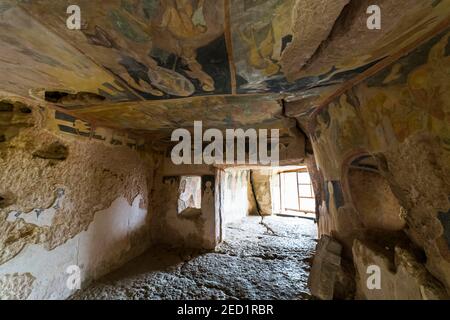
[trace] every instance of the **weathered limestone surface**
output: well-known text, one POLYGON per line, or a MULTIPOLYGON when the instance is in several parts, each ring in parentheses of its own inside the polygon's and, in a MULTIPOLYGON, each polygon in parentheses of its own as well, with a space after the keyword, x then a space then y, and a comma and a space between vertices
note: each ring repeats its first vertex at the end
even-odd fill
POLYGON ((309 285, 313 296, 325 300, 330 300, 334 298, 334 289, 337 279, 337 275, 340 271, 341 265, 341 257, 342 247, 339 243, 328 236, 324 235, 320 239, 317 245, 309 280, 309 285))
POLYGON ((29 273, 20 274, 18 273, 9 274, 0 276, 0 300, 22 300, 27 299, 30 294, 32 290, 33 283, 36 279, 29 273))
POLYGON ((150 244, 149 228, 148 193, 153 180, 152 171, 154 160, 151 154, 142 154, 123 146, 111 146, 98 141, 92 141, 55 134, 45 130, 45 112, 33 107, 32 114, 26 113, 31 120, 12 135, 7 135, 8 139, 0 144, 0 195, 2 199, 0 209, 0 277, 2 282, 0 294, 2 298, 58 299, 67 297, 71 292, 66 285, 67 277, 66 268, 70 265, 80 266, 82 282, 89 282, 143 252, 150 244))
POLYGON ((217 217, 219 213, 215 206, 217 197, 214 168, 205 165, 197 166, 174 166, 171 162, 170 158, 166 158, 164 162, 164 168, 158 171, 156 176, 153 197, 155 216, 151 222, 152 238, 153 243, 157 243, 168 246, 179 247, 212 249, 216 246, 219 240, 217 217), (178 205, 180 182, 181 176, 200 176, 202 181, 201 192, 201 208, 190 215, 179 214, 177 206, 178 205))
POLYGON ((264 216, 271 215, 272 213, 271 183, 272 171, 263 169, 261 170, 252 170, 251 175, 252 190, 253 190, 256 201, 257 210, 259 214, 264 216))
POLYGON ((450 244, 447 239, 446 234, 450 228, 448 219, 439 220, 439 211, 442 216, 448 216, 450 207, 450 170, 449 166, 450 160, 450 154, 443 150, 438 140, 427 134, 417 134, 408 139, 402 144, 386 153, 386 159, 390 174, 390 178, 393 188, 400 198, 405 209, 405 217, 409 227, 407 233, 415 244, 425 251, 427 258, 426 266, 429 271, 446 285, 447 290, 450 296, 450 255, 449 248, 450 244))
POLYGON ((373 300, 434 300, 445 299, 447 296, 445 289, 438 281, 431 276, 410 250, 401 247, 389 248, 377 248, 356 239, 353 246, 354 263, 359 278, 357 290, 357 298, 373 300), (376 266, 380 268, 380 279, 381 284, 379 289, 368 289, 367 282, 369 275, 367 271, 370 266, 376 266), (388 256, 394 256, 393 260, 388 256))
POLYGON ((354 0, 162 1, 151 6, 148 1, 103 1, 100 8, 91 1, 83 0, 83 30, 74 33, 64 26, 65 2, 55 0, 50 8, 39 1, 4 1, 0 7, 0 87, 0 299, 66 298, 74 292, 66 284, 68 266, 79 266, 83 286, 143 252, 151 244, 213 250, 224 240, 214 253, 178 258, 181 251, 155 251, 143 258, 152 271, 135 274, 130 279, 115 280, 104 289, 94 286, 93 296, 126 298, 199 297, 222 298, 296 298, 304 287, 304 245, 309 253, 311 243, 288 227, 279 227, 276 217, 238 226, 235 222, 250 212, 266 217, 272 213, 270 170, 221 170, 229 165, 178 166, 148 150, 166 151, 171 131, 202 119, 205 127, 223 130, 230 127, 280 130, 280 163, 284 165, 308 162, 316 195, 316 215, 321 238, 310 279, 313 295, 322 299, 354 298, 369 299, 441 299, 450 297, 450 59, 450 0, 354 0), (180 215, 177 203, 190 207, 194 201, 180 198, 180 176, 195 175, 201 176, 201 200, 180 215), (366 287, 367 266, 379 266, 382 280, 378 292, 366 287), (375 4, 381 8, 381 30, 370 30, 367 25, 368 7, 375 4), (253 235, 237 235, 238 231, 250 231, 253 235))
POLYGON ((343 245, 343 256, 354 261, 359 277, 355 281, 361 298, 392 299, 410 298, 419 299, 449 298, 450 290, 450 244, 449 240, 450 178, 450 158, 448 117, 450 106, 448 73, 450 69, 449 50, 450 35, 447 29, 421 45, 414 51, 337 97, 314 115, 308 127, 318 171, 323 182, 320 188, 319 233, 331 236, 343 245), (369 262, 381 266, 383 282, 381 290, 374 292, 365 290, 365 268, 369 262), (381 248, 389 248, 389 259, 375 251, 366 242, 381 248), (415 248, 413 255, 404 248, 415 248), (360 245, 355 239, 359 239, 365 246, 360 245))
POLYGON ((35 280, 30 286, 21 288, 19 293, 26 289, 30 292, 25 298, 32 299, 64 299, 73 293, 73 289, 67 286, 67 282, 73 271, 69 273, 68 266, 78 266, 82 284, 87 283, 113 270, 137 255, 141 254, 150 244, 144 235, 148 232, 147 211, 138 207, 143 198, 138 195, 131 206, 124 197, 120 198, 113 202, 110 207, 97 213, 87 229, 53 250, 47 250, 41 245, 29 245, 14 258, 0 266, 0 275, 7 276, 16 272, 32 274, 35 280))
POLYGON ((404 209, 400 206, 399 202, 392 192, 388 182, 385 178, 378 173, 367 171, 350 169, 348 174, 349 186, 352 191, 352 199, 358 212, 363 226, 368 229, 375 229, 395 231, 404 229, 405 224, 405 218, 402 214, 404 209))

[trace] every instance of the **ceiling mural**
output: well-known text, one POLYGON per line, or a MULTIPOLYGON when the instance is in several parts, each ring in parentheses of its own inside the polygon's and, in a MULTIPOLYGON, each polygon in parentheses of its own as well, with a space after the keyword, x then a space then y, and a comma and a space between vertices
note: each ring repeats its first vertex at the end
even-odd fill
POLYGON ((279 62, 283 51, 292 39, 292 19, 291 14, 296 0, 243 0, 233 0, 231 7, 231 31, 233 43, 234 60, 236 71, 238 93, 276 91, 282 91, 296 85, 285 83, 279 62))
MULTIPOLYGON (((318 49, 317 53, 307 64, 301 65, 301 69, 296 72, 292 72, 292 79, 321 74, 321 82, 326 82, 341 77, 343 72, 354 70, 355 66, 359 67, 379 61, 393 54, 400 49, 405 47, 425 36, 435 28, 442 24, 447 25, 450 14, 450 0, 389 0, 377 1, 382 14, 381 30, 368 30, 366 9, 375 2, 371 0, 360 0, 351 2, 343 10, 327 40, 318 49)), ((442 26, 441 30, 446 27, 442 26)))
POLYGON ((198 95, 227 94, 231 93, 229 63, 224 34, 224 10, 222 1, 188 0, 120 0, 98 1, 85 0, 77 1, 82 17, 82 27, 80 31, 69 30, 63 22, 67 19, 66 8, 74 1, 50 1, 39 0, 22 3, 23 7, 36 17, 41 17, 44 24, 119 79, 140 96, 141 100, 166 99, 198 95))
POLYGON ((71 0, 1 0, 0 8, 0 92, 36 99, 88 121, 108 124, 116 128, 152 131, 191 125, 193 120, 203 120, 212 125, 286 125, 280 119, 290 115, 311 114, 319 104, 316 99, 327 100, 342 85, 408 46, 418 45, 449 23, 450 0, 378 0, 383 13, 382 30, 368 30, 366 25, 368 0, 217 0, 76 0, 81 12, 81 30, 69 30, 66 25, 68 6, 73 4, 71 0), (296 102, 301 111, 279 107, 282 99, 296 102))
POLYGON ((151 131, 178 128, 188 128, 193 127, 194 121, 202 121, 205 128, 243 128, 257 124, 260 126, 269 127, 283 120, 282 105, 272 97, 258 96, 239 96, 196 97, 186 101, 182 99, 178 100, 162 101, 155 102, 147 101, 132 103, 121 103, 113 107, 100 105, 84 109, 71 111, 74 115, 111 125, 115 124, 119 127, 130 129, 151 131))
POLYGON ((71 91, 85 91, 100 92, 111 101, 124 100, 130 99, 134 96, 110 74, 83 55, 56 35, 51 33, 38 22, 33 19, 21 8, 10 6, 1 6, 0 11, 0 53, 0 90, 18 94, 27 97, 42 88, 48 88, 71 91))

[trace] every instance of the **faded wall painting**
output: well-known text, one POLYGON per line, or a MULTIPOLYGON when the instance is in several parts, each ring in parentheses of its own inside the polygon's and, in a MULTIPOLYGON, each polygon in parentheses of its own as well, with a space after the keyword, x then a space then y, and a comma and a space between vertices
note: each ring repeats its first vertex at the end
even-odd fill
POLYGON ((315 78, 301 80, 297 83, 289 83, 284 76, 281 68, 280 61, 282 53, 292 39, 292 13, 296 0, 231 0, 231 23, 230 27, 232 36, 234 62, 236 70, 237 93, 243 93, 256 92, 293 91, 297 89, 307 87, 315 78))
POLYGON ((364 71, 407 45, 416 41, 444 21, 450 12, 450 2, 429 0, 418 2, 414 0, 379 1, 383 16, 383 28, 379 30, 368 30, 366 23, 367 9, 373 3, 369 0, 353 1, 316 1, 312 3, 307 1, 285 0, 231 0, 230 16, 230 27, 233 46, 233 55, 238 93, 289 92, 299 91, 320 85, 328 85, 345 81, 364 71))
POLYGON ((82 11, 83 27, 79 32, 68 30, 62 20, 67 19, 66 8, 72 1, 35 1, 22 4, 33 15, 46 18, 41 21, 50 28, 94 60, 134 91, 142 99, 164 99, 197 95, 226 94, 231 92, 228 56, 224 35, 224 10, 222 1, 188 0, 125 0, 93 1, 83 0, 76 3, 82 11))
POLYGON ((95 106, 81 110, 76 110, 72 112, 82 118, 88 118, 124 128, 151 131, 168 129, 170 133, 175 128, 188 128, 193 127, 194 121, 203 121, 203 126, 211 128, 244 128, 250 126, 255 127, 270 127, 284 121, 281 105, 276 101, 267 97, 250 95, 243 97, 232 96, 218 97, 194 97, 188 101, 178 100, 168 101, 125 103, 119 104, 113 107, 95 106))
POLYGON ((436 137, 444 150, 450 153, 450 85, 447 78, 450 73, 450 33, 447 31, 435 37, 389 67, 339 97, 332 103, 318 113, 314 120, 312 136, 318 161, 331 179, 338 179, 340 175, 340 168, 344 160, 354 151, 360 149, 373 153, 382 152, 394 148, 414 134, 421 132, 427 132, 436 137), (329 158, 329 153, 337 156, 329 158))
MULTIPOLYGON (((347 2, 343 0, 332 3, 317 1, 313 6, 308 2, 293 0, 116 0, 101 1, 80 0, 76 3, 81 9, 81 30, 70 30, 66 27, 67 7, 73 4, 70 0, 35 0, 31 1, 3 0, 0 9, 0 23, 3 29, 0 38, 2 57, 0 67, 4 91, 42 100, 46 90, 73 93, 98 94, 104 104, 125 101, 162 100, 200 96, 239 94, 294 93, 314 87, 340 83, 363 71, 419 38, 440 24, 450 11, 449 1, 426 0, 419 4, 414 0, 382 1, 383 10, 387 13, 384 28, 376 34, 369 34, 365 24, 365 6, 368 0, 347 2), (340 21, 348 16, 349 32, 340 21), (302 29, 302 23, 308 23, 308 28, 302 29), (320 23, 316 23, 315 17, 321 17, 320 23), (331 11, 330 16, 320 13, 331 11), (310 37, 319 33, 321 38, 310 37), (27 78, 18 77, 27 73, 27 78)), ((75 100, 74 105, 85 106, 92 105, 93 101, 75 100)))
POLYGON ((61 111, 48 110, 46 113, 46 121, 45 126, 48 130, 61 133, 64 135, 68 135, 101 141, 107 144, 117 146, 125 146, 132 149, 142 149, 144 144, 144 139, 135 137, 131 134, 103 127, 95 127, 90 123, 79 119, 73 116, 60 112, 61 111))
POLYGON ((341 241, 355 260, 361 254, 355 250, 354 240, 377 238, 389 248, 389 239, 395 239, 395 245, 401 248, 403 239, 426 257, 426 270, 445 285, 448 291, 450 287, 450 245, 448 238, 450 228, 448 216, 450 205, 450 97, 450 84, 448 80, 450 73, 450 28, 421 45, 412 52, 338 97, 314 116, 310 134, 318 168, 323 177, 324 183, 321 191, 324 196, 324 202, 320 204, 319 227, 320 233, 332 235, 341 241))
MULTIPOLYGON (((448 25, 448 17, 450 13, 450 2, 446 0, 385 0, 376 2, 382 13, 380 30, 368 30, 367 25, 367 8, 375 3, 371 0, 349 1, 335 22, 332 31, 308 62, 303 64, 300 72, 295 73, 296 77, 302 76, 321 75, 321 83, 336 80, 355 68, 376 63, 396 53, 399 49, 412 45, 416 47, 418 42, 423 38, 428 39, 435 28, 442 28, 448 25)), ((320 26, 316 25, 317 30, 320 30, 320 26)))
POLYGON ((37 21, 30 18, 26 11, 18 7, 3 3, 0 7, 0 61, 0 91, 14 93, 26 97, 33 96, 42 89, 72 91, 82 91, 100 93, 110 101, 124 101, 133 97, 132 93, 121 84, 114 77, 70 45, 63 39, 50 32, 37 21))

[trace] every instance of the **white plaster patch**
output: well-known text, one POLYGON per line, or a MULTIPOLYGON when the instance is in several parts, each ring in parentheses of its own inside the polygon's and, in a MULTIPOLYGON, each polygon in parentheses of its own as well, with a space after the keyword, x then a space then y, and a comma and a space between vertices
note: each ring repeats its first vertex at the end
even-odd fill
POLYGON ((0 266, 0 276, 15 273, 31 273, 36 279, 33 284, 33 290, 27 299, 64 299, 75 293, 67 287, 66 282, 70 275, 65 271, 69 265, 76 265, 80 267, 81 271, 82 282, 97 278, 108 272, 117 264, 121 264, 125 254, 131 247, 130 242, 130 234, 146 227, 147 210, 138 207, 143 197, 139 194, 134 200, 131 206, 124 197, 117 198, 109 208, 96 213, 94 219, 87 229, 57 248, 48 251, 41 245, 29 245, 14 258, 0 266))
POLYGON ((55 215, 58 209, 60 208, 65 197, 65 193, 64 189, 57 189, 55 202, 52 205, 52 206, 46 209, 38 208, 26 213, 19 211, 12 211, 8 214, 7 221, 10 222, 14 222, 19 219, 23 219, 27 223, 36 225, 41 227, 44 226, 51 226, 55 215))
POLYGON ((228 223, 238 221, 247 216, 249 210, 248 199, 248 172, 241 170, 229 170, 224 173, 222 180, 222 211, 223 227, 228 223))

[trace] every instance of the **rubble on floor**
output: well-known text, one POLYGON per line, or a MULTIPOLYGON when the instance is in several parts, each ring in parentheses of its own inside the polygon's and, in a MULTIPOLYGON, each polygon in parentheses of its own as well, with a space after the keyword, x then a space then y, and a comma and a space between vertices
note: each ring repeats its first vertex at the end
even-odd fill
POLYGON ((309 262, 313 254, 316 243, 316 226, 313 221, 299 218, 266 217, 262 225, 260 217, 249 217, 241 221, 228 224, 225 230, 225 241, 213 252, 200 252, 192 250, 154 248, 116 271, 104 277, 86 289, 75 294, 71 299, 306 299, 310 298, 307 282, 309 270, 309 262))

